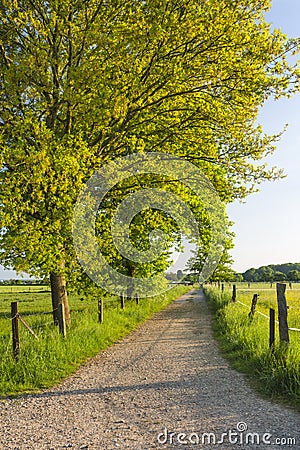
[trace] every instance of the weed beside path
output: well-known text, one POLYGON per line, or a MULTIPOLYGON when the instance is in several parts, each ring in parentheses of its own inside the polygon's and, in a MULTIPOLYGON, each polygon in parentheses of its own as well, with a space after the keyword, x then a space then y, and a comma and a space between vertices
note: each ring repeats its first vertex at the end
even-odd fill
MULTIPOLYGON (((282 401, 295 407, 300 411, 300 332, 290 330, 290 343, 289 347, 280 345, 279 338, 278 325, 276 325, 275 344, 271 351, 269 347, 269 307, 275 308, 277 317, 278 313, 275 288, 266 294, 259 290, 259 287, 254 290, 238 290, 236 303, 231 303, 231 294, 228 290, 223 293, 216 288, 206 287, 205 292, 215 315, 215 328, 222 350, 231 363, 233 367, 247 374, 254 383, 257 389, 264 394, 282 401), (250 320, 248 316, 250 310, 252 296, 256 292, 260 293, 254 317, 250 320)), ((289 309, 288 319, 290 327, 300 327, 299 317, 300 309, 298 291, 287 291, 289 309)))

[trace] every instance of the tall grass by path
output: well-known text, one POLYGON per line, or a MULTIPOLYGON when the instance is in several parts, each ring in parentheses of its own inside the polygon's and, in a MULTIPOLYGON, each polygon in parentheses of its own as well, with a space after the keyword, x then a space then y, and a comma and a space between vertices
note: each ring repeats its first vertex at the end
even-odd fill
POLYGON ((52 318, 49 308, 51 301, 48 294, 18 295, 19 311, 22 316, 38 335, 38 342, 20 323, 21 351, 18 361, 13 358, 12 351, 11 322, 9 315, 11 298, 0 296, 0 368, 1 375, 0 382, 0 393, 1 397, 36 391, 51 387, 75 371, 79 366, 116 341, 126 335, 147 319, 184 293, 192 289, 188 286, 176 286, 164 294, 153 298, 141 299, 138 306, 134 300, 128 300, 125 305, 125 309, 121 310, 118 299, 114 298, 105 301, 104 318, 104 324, 98 323, 97 299, 83 301, 77 296, 70 296, 72 324, 65 339, 59 334, 58 328, 52 324, 52 318), (48 311, 50 314, 41 314, 48 311))
MULTIPOLYGON (((300 410, 300 332, 290 331, 290 346, 280 346, 279 339, 278 326, 276 326, 276 343, 272 352, 269 347, 269 320, 256 312, 252 322, 248 316, 250 309, 253 293, 260 292, 248 290, 237 291, 237 300, 248 306, 231 302, 231 293, 228 289, 222 294, 217 288, 205 287, 204 291, 214 315, 214 326, 216 334, 220 342, 221 348, 225 355, 229 360, 234 368, 248 375, 258 389, 270 398, 281 399, 300 410)), ((300 328, 300 293, 291 290, 287 292, 287 301, 289 305, 289 326, 300 328)), ((261 289, 257 309, 268 316, 270 306, 277 311, 276 293, 275 288, 265 295, 261 289)))

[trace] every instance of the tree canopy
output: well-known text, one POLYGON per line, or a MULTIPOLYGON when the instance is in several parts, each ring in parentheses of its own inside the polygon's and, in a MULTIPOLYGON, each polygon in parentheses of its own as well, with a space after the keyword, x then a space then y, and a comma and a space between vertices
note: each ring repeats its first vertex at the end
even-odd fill
MULTIPOLYGON (((288 55, 299 50, 299 39, 290 39, 277 29, 272 31, 263 16, 271 4, 268 0, 151 1, 59 0, 0 0, 0 128, 1 158, 0 240, 2 265, 40 276, 50 273, 72 275, 77 269, 72 239, 72 211, 78 195, 83 185, 96 170, 117 157, 137 153, 158 151, 179 156, 196 164, 211 181, 223 201, 229 202, 252 191, 258 182, 280 176, 280 171, 266 168, 260 160, 274 150, 274 145, 279 136, 267 136, 256 122, 259 109, 268 98, 292 95, 299 87, 299 69, 289 64, 288 55)), ((202 216, 200 206, 196 208, 199 224, 202 216)), ((160 180, 160 186, 167 186, 172 180, 160 180)), ((142 186, 139 178, 133 188, 142 186)))

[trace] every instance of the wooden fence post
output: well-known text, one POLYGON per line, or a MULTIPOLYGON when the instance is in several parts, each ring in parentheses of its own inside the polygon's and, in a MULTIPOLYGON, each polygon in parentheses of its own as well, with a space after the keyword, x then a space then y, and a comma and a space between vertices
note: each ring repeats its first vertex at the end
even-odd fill
POLYGON ((233 287, 232 296, 232 302, 236 302, 236 286, 234 283, 233 287))
POLYGON ((125 307, 125 297, 122 293, 120 296, 120 299, 121 309, 124 309, 125 307))
POLYGON ((66 337, 66 329, 65 314, 64 305, 61 303, 59 303, 58 306, 58 313, 59 327, 60 333, 64 336, 62 337, 66 337))
POLYGON ((252 319, 253 319, 255 312, 256 306, 258 299, 258 294, 254 294, 252 300, 251 309, 248 315, 249 318, 252 319))
POLYGON ((136 303, 138 306, 139 302, 139 298, 137 292, 134 297, 135 297, 136 303))
POLYGON ((223 294, 224 291, 224 283, 221 284, 221 290, 223 294))
POLYGON ((286 300, 285 292, 286 288, 286 284, 284 283, 277 283, 276 286, 277 293, 278 311, 279 330, 280 340, 281 343, 289 343, 289 335, 287 317, 288 310, 286 300))
POLYGON ((98 319, 99 323, 103 323, 103 301, 104 300, 100 299, 98 301, 98 319))
POLYGON ((15 358, 18 359, 18 356, 20 352, 20 337, 19 333, 18 314, 18 303, 16 302, 11 302, 11 308, 12 328, 12 337, 13 353, 15 358))
POLYGON ((275 340, 275 310, 272 308, 270 308, 270 319, 269 336, 269 347, 272 348, 273 348, 275 340))

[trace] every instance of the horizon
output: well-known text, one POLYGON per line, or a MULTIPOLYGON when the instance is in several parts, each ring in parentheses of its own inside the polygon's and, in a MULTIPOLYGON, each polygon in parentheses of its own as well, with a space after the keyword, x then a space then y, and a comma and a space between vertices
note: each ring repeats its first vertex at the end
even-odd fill
MULTIPOLYGON (((243 274, 247 271, 251 269, 255 269, 256 270, 262 268, 262 267, 275 266, 289 265, 290 264, 295 265, 299 264, 300 266, 300 261, 294 262, 289 261, 289 262, 278 263, 274 263, 264 264, 260 266, 255 267, 253 266, 241 271, 237 271, 235 272, 239 274, 243 274)), ((0 283, 4 281, 41 281, 45 282, 45 280, 41 280, 33 277, 30 277, 26 274, 24 274, 24 277, 13 277, 3 278, 2 276, 0 279, 0 283)), ((173 271, 168 272, 169 268, 166 272, 167 273, 176 273, 178 272, 174 269, 173 271)), ((177 269, 180 270, 182 269, 177 269)))

